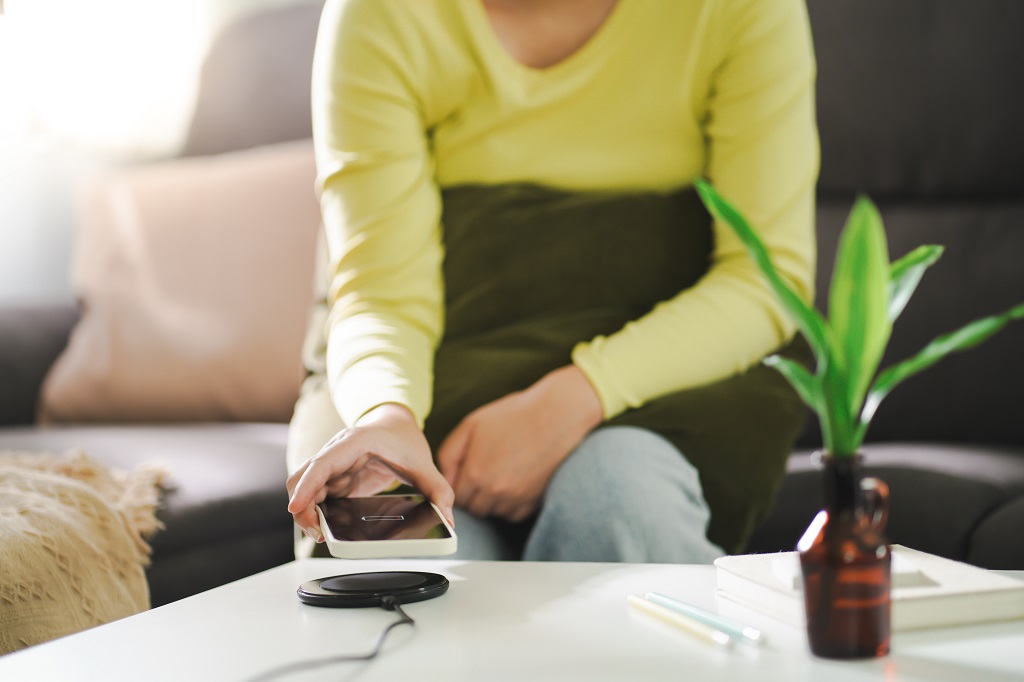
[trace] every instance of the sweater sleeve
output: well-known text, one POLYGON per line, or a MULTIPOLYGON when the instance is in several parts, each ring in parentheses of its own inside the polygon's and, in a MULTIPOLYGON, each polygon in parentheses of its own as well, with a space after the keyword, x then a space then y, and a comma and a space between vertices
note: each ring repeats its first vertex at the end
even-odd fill
POLYGON ((327 375, 334 403, 344 422, 350 424, 378 404, 397 403, 409 408, 422 426, 431 404, 433 355, 443 330, 442 243, 440 233, 440 198, 435 182, 421 98, 414 84, 421 82, 402 36, 401 18, 389 13, 390 4, 376 0, 329 0, 324 11, 316 43, 312 79, 313 134, 317 165, 317 185, 328 246, 330 283, 328 292, 327 375))
MULTIPOLYGON (((704 122, 707 155, 704 175, 746 215, 763 239, 779 272, 808 301, 812 300, 815 263, 814 194, 819 158, 814 106, 815 67, 809 25, 803 0, 746 0, 741 3, 716 3, 708 26, 706 51, 717 56, 711 67, 704 122)), ((668 393, 713 382, 743 372, 793 336, 795 326, 728 225, 714 225, 715 244, 710 270, 695 286, 656 306, 650 313, 609 336, 582 343, 573 349, 573 360, 595 386, 607 418, 668 393)))

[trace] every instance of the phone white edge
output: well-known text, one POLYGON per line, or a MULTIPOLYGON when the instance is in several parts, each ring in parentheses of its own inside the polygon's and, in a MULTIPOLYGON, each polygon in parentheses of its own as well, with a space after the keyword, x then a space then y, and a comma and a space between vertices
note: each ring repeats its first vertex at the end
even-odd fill
POLYGON ((377 559, 450 555, 457 551, 457 537, 454 530, 432 501, 431 506, 438 518, 450 534, 450 538, 439 538, 353 541, 339 540, 332 535, 319 504, 316 505, 322 533, 329 551, 333 557, 347 559, 377 559))

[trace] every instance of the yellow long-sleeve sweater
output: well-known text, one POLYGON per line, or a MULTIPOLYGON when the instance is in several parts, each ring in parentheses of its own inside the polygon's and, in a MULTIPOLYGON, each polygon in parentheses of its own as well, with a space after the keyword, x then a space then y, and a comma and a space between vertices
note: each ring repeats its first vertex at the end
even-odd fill
MULTIPOLYGON (((312 84, 313 126, 322 209, 330 261, 327 373, 337 411, 349 425, 374 406, 391 401, 408 406, 422 424, 431 407, 433 356, 444 330, 440 188, 468 184, 535 183, 573 190, 674 190, 704 175, 746 214, 763 238, 777 267, 806 299, 812 298, 814 262, 813 191, 819 166, 813 95, 815 68, 804 0, 620 0, 602 27, 581 49, 551 68, 533 69, 516 62, 498 41, 480 0, 327 0, 316 46, 312 84)), ((729 228, 716 224, 712 265, 703 279, 612 335, 581 341, 571 358, 592 382, 608 418, 661 395, 740 373, 793 335, 793 325, 729 228)))

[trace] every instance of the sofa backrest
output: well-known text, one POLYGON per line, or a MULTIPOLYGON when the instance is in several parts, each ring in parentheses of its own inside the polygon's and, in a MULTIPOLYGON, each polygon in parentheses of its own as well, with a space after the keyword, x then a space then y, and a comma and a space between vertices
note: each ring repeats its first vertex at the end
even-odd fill
MULTIPOLYGON (((818 216, 819 250, 818 305, 826 309, 828 285, 838 236, 857 192, 866 194, 877 203, 884 217, 893 259, 926 242, 945 245, 945 255, 928 272, 896 326, 883 367, 915 353, 935 336, 1024 300, 1024 105, 1024 4, 1012 0, 808 0, 818 65, 818 114, 822 154, 818 216)), ((1016 322, 981 347, 949 357, 895 389, 879 409, 867 440, 939 440, 1024 445, 1024 322, 1016 322)), ((807 445, 821 444, 815 427, 804 438, 807 445)))
POLYGON ((310 91, 311 66, 317 28, 324 0, 306 0, 297 4, 258 11, 243 16, 223 29, 211 45, 202 69, 196 105, 187 133, 183 151, 186 156, 203 155, 307 138, 311 136, 310 91))
POLYGON ((825 196, 863 191, 879 201, 968 201, 1024 198, 1024 37, 1024 5, 1017 0, 812 0, 808 1, 818 64, 818 105, 823 162, 818 190, 825 196))
MULTIPOLYGON (((947 253, 928 273, 896 326, 885 365, 913 354, 935 336, 1024 299, 1024 133, 1024 39, 1024 2, 1009 0, 807 0, 818 61, 818 113, 822 153, 818 215, 819 247, 818 304, 824 310, 838 234, 857 193, 868 194, 882 210, 894 259, 923 243, 944 244, 947 253)), ((185 154, 205 154, 305 137, 310 134, 308 85, 314 38, 323 0, 250 15, 226 30, 213 47, 203 71, 200 95, 185 154)), ((1024 403, 1024 322, 1018 322, 978 349, 950 357, 896 389, 881 408, 868 435, 869 440, 929 440, 1024 445, 1021 413, 1024 403)), ((802 444, 821 444, 812 419, 802 444)))

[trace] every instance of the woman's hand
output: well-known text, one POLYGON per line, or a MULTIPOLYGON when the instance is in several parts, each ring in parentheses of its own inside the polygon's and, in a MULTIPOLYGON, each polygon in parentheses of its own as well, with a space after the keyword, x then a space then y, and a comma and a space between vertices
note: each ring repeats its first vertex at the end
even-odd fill
POLYGON ((370 496, 390 487, 396 479, 415 487, 435 504, 450 523, 454 525, 452 510, 454 495, 451 487, 434 465, 428 443, 408 409, 398 404, 385 404, 375 408, 358 420, 354 426, 342 430, 314 456, 288 478, 287 487, 290 498, 288 508, 298 525, 319 543, 323 540, 315 505, 328 497, 370 496))
POLYGON ((438 463, 445 477, 453 487, 458 504, 478 517, 494 515, 513 521, 523 520, 535 511, 549 480, 561 462, 603 418, 602 406, 591 384, 576 366, 571 365, 554 370, 524 391, 514 393, 485 405, 466 416, 443 443, 438 454, 438 463))

